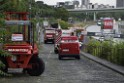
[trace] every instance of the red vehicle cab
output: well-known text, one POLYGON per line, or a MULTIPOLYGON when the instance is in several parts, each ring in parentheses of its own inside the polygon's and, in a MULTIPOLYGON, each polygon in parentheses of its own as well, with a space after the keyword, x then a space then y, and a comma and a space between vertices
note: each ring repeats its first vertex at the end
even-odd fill
POLYGON ((8 29, 9 30, 5 29, 11 33, 7 35, 9 36, 5 36, 4 50, 5 50, 9 53, 13 55, 12 56, 4 57, 5 56, 0 57, 0 59, 5 65, 6 66, 0 69, 8 74, 9 70, 13 70, 15 73, 15 70, 21 70, 19 69, 23 70, 21 72, 25 71, 27 73, 32 76, 37 76, 41 75, 44 71, 45 67, 44 61, 40 58, 38 54, 39 54, 38 47, 34 40, 34 31, 35 31, 33 23, 30 22, 27 17, 28 13, 24 12, 7 12, 6 15, 9 19, 6 18, 5 23, 8 29), (16 19, 18 20, 15 20, 16 19))
POLYGON ((62 38, 61 36, 61 41, 59 46, 59 50, 58 57, 60 61, 63 57, 74 57, 78 59, 80 59, 80 51, 78 39, 76 36, 63 36, 62 38))
POLYGON ((44 34, 44 41, 45 45, 47 42, 51 42, 54 43, 55 35, 55 29, 51 28, 47 29, 45 29, 44 34))

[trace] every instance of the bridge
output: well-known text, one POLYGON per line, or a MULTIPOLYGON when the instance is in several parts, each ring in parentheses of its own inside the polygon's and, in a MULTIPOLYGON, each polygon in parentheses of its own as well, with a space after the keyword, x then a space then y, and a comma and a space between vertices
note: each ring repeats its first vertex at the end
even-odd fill
POLYGON ((88 13, 94 13, 94 21, 96 21, 96 14, 99 12, 124 12, 124 7, 120 7, 122 8, 111 8, 97 9, 67 9, 67 11, 72 12, 76 13, 74 12, 82 13, 83 12, 87 14, 88 13))

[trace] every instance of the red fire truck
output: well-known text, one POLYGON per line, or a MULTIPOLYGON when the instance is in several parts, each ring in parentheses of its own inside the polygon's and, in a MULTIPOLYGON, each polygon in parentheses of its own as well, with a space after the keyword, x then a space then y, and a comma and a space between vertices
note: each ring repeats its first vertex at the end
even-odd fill
POLYGON ((102 27, 101 25, 102 29, 113 29, 113 18, 106 17, 106 18, 101 19, 102 21, 102 27))
POLYGON ((61 39, 62 36, 70 36, 71 34, 70 30, 68 30, 56 29, 55 34, 55 38, 54 51, 57 55, 59 47, 59 46, 61 39))
POLYGON ((75 36, 62 36, 61 39, 61 43, 60 41, 58 52, 58 57, 60 61, 63 57, 74 57, 78 59, 80 59, 80 50, 78 38, 75 36))
MULTIPOLYGON (((54 52, 57 54, 59 51, 60 44, 62 40, 62 37, 65 37, 69 38, 69 37, 74 36, 74 32, 73 32, 70 30, 66 30, 56 29, 55 41, 54 48, 54 52)), ((81 45, 79 41, 78 42, 79 38, 76 36, 74 37, 77 37, 77 41, 75 42, 75 38, 73 42, 74 44, 74 42, 77 43, 78 43, 80 47, 80 45, 81 45)), ((73 40, 73 37, 72 38, 71 40, 73 40)), ((66 41, 65 43, 67 43, 66 41)), ((68 43, 69 45, 69 42, 68 43)), ((71 41, 71 43, 72 43, 72 42, 71 41)), ((72 46, 73 46, 73 45, 72 44, 72 46)))
POLYGON ((47 42, 51 42, 54 43, 55 33, 55 29, 53 28, 48 28, 44 30, 44 41, 45 45, 47 42))

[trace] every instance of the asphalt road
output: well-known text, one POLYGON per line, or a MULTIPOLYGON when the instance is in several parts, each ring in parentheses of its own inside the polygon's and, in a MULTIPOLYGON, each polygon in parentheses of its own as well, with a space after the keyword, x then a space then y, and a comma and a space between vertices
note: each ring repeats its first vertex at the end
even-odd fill
POLYGON ((86 58, 81 55, 81 60, 73 59, 73 58, 62 60, 58 60, 58 55, 53 53, 54 47, 54 45, 52 44, 42 44, 41 47, 39 56, 44 60, 46 67, 45 72, 40 76, 30 76, 27 74, 14 74, 14 76, 10 77, 0 78, 0 83, 124 83, 124 76, 121 75, 101 65, 86 58))

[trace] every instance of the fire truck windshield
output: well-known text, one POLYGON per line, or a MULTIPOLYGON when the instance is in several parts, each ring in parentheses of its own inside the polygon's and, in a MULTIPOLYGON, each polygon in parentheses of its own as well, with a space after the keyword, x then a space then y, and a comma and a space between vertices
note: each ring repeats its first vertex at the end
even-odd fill
POLYGON ((55 33, 55 30, 46 30, 45 33, 55 33))

